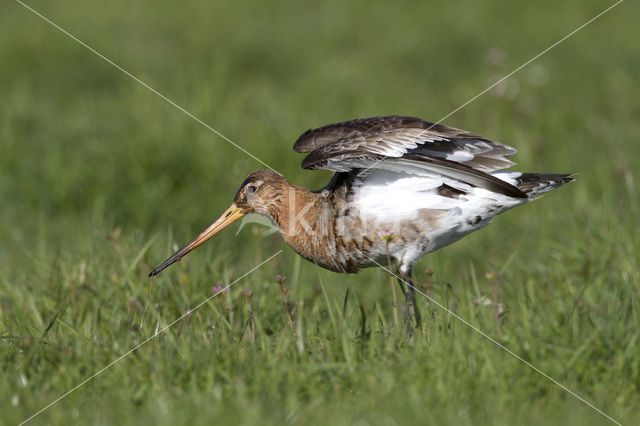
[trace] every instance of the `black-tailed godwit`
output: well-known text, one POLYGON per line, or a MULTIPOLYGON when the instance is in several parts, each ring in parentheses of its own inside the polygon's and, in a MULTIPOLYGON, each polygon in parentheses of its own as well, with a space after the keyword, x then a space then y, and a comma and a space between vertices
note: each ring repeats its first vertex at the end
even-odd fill
POLYGON ((495 215, 537 198, 542 194, 573 180, 571 174, 540 174, 500 170, 515 164, 506 157, 516 153, 515 149, 472 133, 411 117, 385 116, 347 121, 305 131, 293 145, 296 152, 308 153, 301 164, 304 169, 326 169, 335 172, 328 185, 316 191, 293 185, 277 172, 268 169, 252 172, 241 184, 230 207, 213 223, 149 274, 153 276, 180 259, 232 222, 250 213, 266 216, 280 232, 287 243, 305 259, 335 272, 354 273, 363 268, 387 263, 388 256, 409 285, 408 291, 404 291, 408 314, 412 309, 417 324, 421 319, 414 300, 414 289, 411 280, 413 264, 426 254, 452 243, 466 235, 487 225, 495 215))

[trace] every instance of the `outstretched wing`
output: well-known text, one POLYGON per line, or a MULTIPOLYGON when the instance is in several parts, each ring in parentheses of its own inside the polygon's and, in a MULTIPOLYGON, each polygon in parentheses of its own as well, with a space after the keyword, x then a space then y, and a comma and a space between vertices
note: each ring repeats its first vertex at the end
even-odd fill
POLYGON ((483 138, 477 134, 432 123, 417 118, 394 116, 388 116, 352 120, 307 131, 299 137, 294 146, 296 152, 309 152, 301 164, 304 169, 326 169, 338 172, 377 169, 416 174, 434 174, 513 197, 526 198, 526 194, 514 186, 489 173, 515 164, 506 158, 516 152, 514 148, 483 138))

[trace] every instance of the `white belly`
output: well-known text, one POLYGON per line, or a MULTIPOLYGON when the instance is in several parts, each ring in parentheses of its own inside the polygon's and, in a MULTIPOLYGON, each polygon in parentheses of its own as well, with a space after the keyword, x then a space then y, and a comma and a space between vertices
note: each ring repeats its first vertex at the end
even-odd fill
MULTIPOLYGON (((428 253, 452 243, 468 234, 489 224, 494 216, 528 200, 514 198, 486 190, 465 185, 466 192, 454 198, 440 195, 437 190, 443 183, 442 178, 408 176, 402 177, 395 173, 391 173, 388 177, 378 173, 375 181, 368 180, 367 184, 359 188, 354 199, 354 205, 359 211, 369 232, 384 232, 393 234, 393 239, 388 246, 389 254, 401 264, 401 268, 406 270, 416 261, 428 253)), ((383 245, 377 247, 371 257, 386 264, 387 247, 383 245)))

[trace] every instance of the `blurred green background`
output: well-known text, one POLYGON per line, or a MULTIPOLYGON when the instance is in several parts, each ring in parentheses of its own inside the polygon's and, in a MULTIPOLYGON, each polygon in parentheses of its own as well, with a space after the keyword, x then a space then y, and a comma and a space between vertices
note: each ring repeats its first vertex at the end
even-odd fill
MULTIPOLYGON (((261 165, 17 3, 7 1, 0 15, 0 410, 6 423, 20 422, 211 295, 213 286, 231 282, 281 248, 284 252, 232 288, 35 418, 32 423, 232 423, 439 424, 609 424, 608 420, 439 308, 423 299, 424 329, 410 340, 392 323, 390 280, 382 271, 368 270, 356 276, 330 273, 301 260, 279 239, 249 226, 236 237, 233 227, 154 280, 146 279, 147 271, 224 211, 244 177, 261 165), (286 274, 293 319, 290 325, 275 276, 286 274), (252 342, 249 309, 243 288, 251 289, 256 335, 252 342)), ((639 265, 640 107, 638 5, 628 0, 443 122, 517 147, 517 171, 578 172, 577 182, 497 218, 491 226, 425 258, 417 267, 419 283, 427 282, 426 266, 435 271, 428 289, 436 299, 617 420, 630 425, 640 420, 639 265), (478 302, 492 297, 493 284, 484 271, 496 271, 504 312, 497 327, 491 309, 478 302)), ((302 171, 291 145, 308 128, 359 117, 390 114, 413 115, 435 122, 611 4, 603 1, 536 2, 466 1, 351 1, 301 2, 139 1, 83 2, 30 0, 29 5, 279 171, 297 185, 323 187, 331 174, 302 171)))

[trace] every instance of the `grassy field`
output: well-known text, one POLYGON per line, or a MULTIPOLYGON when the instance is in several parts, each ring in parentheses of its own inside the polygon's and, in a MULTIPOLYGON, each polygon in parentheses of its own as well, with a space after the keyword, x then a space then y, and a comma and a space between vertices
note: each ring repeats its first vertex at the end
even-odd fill
MULTIPOLYGON (((424 326, 411 342, 393 322, 389 276, 377 269, 350 276, 331 273, 302 260, 275 235, 265 236, 258 226, 232 227, 154 280, 146 278, 148 271, 224 211, 247 173, 263 166, 15 2, 4 2, 0 16, 0 413, 0 423, 18 424, 191 309, 189 315, 33 419, 31 424, 210 424, 214 421, 241 424, 612 424, 606 418, 433 303, 421 298, 424 326), (192 309, 213 294, 213 287, 227 285, 282 248, 283 252, 198 309, 192 309), (284 274, 292 307, 290 322, 276 277, 284 274), (253 311, 255 334, 252 338, 249 303, 253 311)), ((433 298, 623 424, 640 423, 640 208, 640 107, 637 5, 628 0, 444 122, 516 146, 519 171, 579 173, 577 182, 500 216, 487 228, 421 260, 416 277, 433 298), (495 273, 504 311, 497 326, 493 309, 478 302, 492 298, 494 282, 486 271, 495 273)), ((86 2, 29 0, 31 6, 300 185, 319 188, 330 174, 300 170, 301 156, 290 151, 294 140, 307 128, 357 117, 399 113, 436 121, 610 5, 608 1, 476 2, 367 1, 289 2, 139 1, 86 2)))

